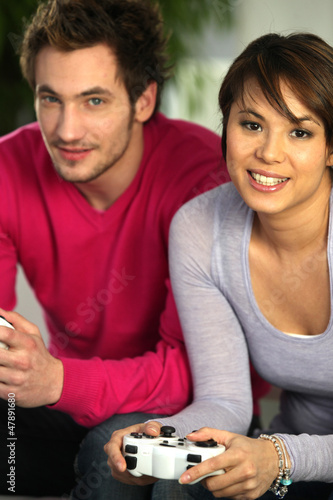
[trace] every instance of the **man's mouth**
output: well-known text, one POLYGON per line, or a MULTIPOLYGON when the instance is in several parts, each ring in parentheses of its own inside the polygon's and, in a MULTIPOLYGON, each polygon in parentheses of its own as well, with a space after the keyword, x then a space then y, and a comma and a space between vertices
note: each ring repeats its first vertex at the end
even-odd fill
POLYGON ((69 161, 76 161, 81 160, 87 157, 92 151, 92 149, 86 149, 70 148, 66 148, 58 147, 58 149, 60 153, 63 158, 69 161))

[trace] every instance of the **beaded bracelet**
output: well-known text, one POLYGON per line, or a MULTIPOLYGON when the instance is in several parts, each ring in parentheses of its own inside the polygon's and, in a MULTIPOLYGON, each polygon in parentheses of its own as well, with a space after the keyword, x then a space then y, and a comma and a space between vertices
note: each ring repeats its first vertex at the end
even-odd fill
POLYGON ((278 465, 279 467, 279 472, 277 477, 268 490, 272 492, 277 496, 282 499, 286 495, 288 491, 288 486, 293 482, 290 478, 290 468, 287 467, 286 453, 284 443, 277 436, 273 435, 261 434, 258 439, 263 439, 268 440, 272 442, 277 452, 279 461, 278 465))
POLYGON ((290 478, 290 468, 289 468, 287 463, 287 459, 284 441, 282 439, 278 438, 275 436, 278 440, 280 443, 281 447, 283 451, 284 459, 284 465, 285 465, 283 473, 283 477, 281 480, 281 484, 283 485, 280 489, 284 494, 284 495, 288 492, 288 488, 286 487, 292 484, 292 480, 290 478))

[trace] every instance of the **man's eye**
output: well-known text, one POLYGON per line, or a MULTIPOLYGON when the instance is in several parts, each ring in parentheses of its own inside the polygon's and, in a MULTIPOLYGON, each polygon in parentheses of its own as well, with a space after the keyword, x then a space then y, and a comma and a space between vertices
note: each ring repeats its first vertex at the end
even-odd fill
POLYGON ((91 104, 93 106, 98 106, 103 103, 102 99, 98 98, 92 98, 89 100, 89 104, 91 104))
POLYGON ((56 97, 52 96, 46 96, 42 98, 43 101, 47 103, 54 104, 52 103, 57 103, 58 101, 58 99, 56 97))

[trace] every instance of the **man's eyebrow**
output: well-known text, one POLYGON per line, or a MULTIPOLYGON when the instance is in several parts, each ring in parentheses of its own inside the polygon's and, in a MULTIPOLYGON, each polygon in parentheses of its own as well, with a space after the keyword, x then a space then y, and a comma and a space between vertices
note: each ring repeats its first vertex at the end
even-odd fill
MULTIPOLYGON (((98 86, 96 86, 88 89, 79 94, 78 94, 74 97, 85 97, 93 95, 97 95, 112 96, 112 94, 108 89, 98 86)), ((47 93, 56 96, 60 95, 55 91, 48 85, 46 84, 42 84, 44 85, 37 86, 36 91, 38 93, 47 93)))
MULTIPOLYGON (((310 115, 305 115, 301 117, 294 117, 296 118, 296 122, 300 123, 302 122, 309 121, 321 126, 320 122, 310 115)), ((253 110, 249 108, 239 110, 239 114, 248 114, 252 115, 258 119, 265 121, 265 118, 261 115, 253 110)))
POLYGON ((36 93, 40 94, 41 93, 48 93, 53 95, 57 95, 57 94, 52 88, 47 85, 43 84, 45 85, 37 85, 36 88, 36 93))
POLYGON ((81 96, 100 95, 106 95, 111 96, 112 94, 108 89, 98 86, 97 86, 89 89, 88 89, 80 94, 78 95, 81 96))

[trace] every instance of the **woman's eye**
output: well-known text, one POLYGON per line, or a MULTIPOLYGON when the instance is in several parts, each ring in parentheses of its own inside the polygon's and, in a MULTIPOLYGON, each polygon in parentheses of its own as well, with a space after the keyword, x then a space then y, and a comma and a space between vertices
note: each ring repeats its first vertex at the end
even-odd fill
POLYGON ((291 134, 293 137, 301 139, 309 137, 312 135, 310 132, 302 129, 295 129, 291 134))
POLYGON ((242 123, 241 125, 245 128, 251 131, 261 131, 261 127, 258 123, 254 122, 247 121, 242 123))

